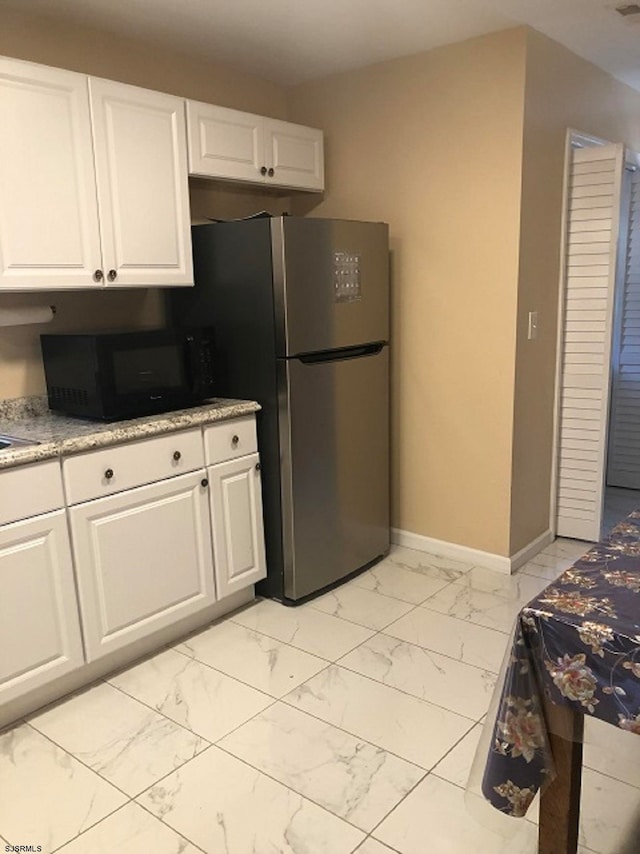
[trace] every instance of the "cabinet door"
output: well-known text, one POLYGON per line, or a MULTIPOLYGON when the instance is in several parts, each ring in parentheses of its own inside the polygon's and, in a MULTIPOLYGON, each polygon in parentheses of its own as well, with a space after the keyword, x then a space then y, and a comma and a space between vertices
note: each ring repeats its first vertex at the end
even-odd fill
POLYGON ((108 286, 193 285, 184 109, 183 99, 105 80, 89 78, 105 282, 108 286))
POLYGON ((187 100, 187 119, 189 146, 189 173, 195 175, 261 183, 265 180, 261 171, 264 166, 263 117, 239 111, 187 100))
POLYGON ((207 487, 202 485, 204 471, 181 476, 78 505, 69 509, 87 659, 91 661, 148 635, 202 609, 215 601, 210 525, 207 487))
POLYGON ((0 290, 62 289, 92 285, 94 272, 101 267, 101 259, 89 106, 86 76, 66 71, 0 57, 0 114, 3 118, 0 136, 0 290))
POLYGON ((253 454, 208 468, 211 490, 211 504, 215 568, 218 597, 222 598, 257 582, 266 576, 259 455, 253 454))
POLYGON ((83 664, 83 652, 70 549, 64 509, 0 527, 0 693, 0 703, 9 701, 83 664))
POLYGON ((323 136, 320 130, 272 119, 265 119, 265 164, 269 170, 273 169, 273 176, 268 175, 266 181, 269 184, 298 189, 306 189, 320 191, 324 190, 324 169, 323 136))

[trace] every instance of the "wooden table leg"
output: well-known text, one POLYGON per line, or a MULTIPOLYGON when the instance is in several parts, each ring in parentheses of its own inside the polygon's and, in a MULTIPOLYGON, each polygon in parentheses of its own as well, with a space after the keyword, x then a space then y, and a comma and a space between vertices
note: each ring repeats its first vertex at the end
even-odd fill
POLYGON ((550 733, 550 743, 557 776, 546 789, 540 800, 539 837, 538 854, 576 854, 578 841, 584 720, 584 716, 567 706, 554 704, 545 700, 544 709, 545 716, 550 733))

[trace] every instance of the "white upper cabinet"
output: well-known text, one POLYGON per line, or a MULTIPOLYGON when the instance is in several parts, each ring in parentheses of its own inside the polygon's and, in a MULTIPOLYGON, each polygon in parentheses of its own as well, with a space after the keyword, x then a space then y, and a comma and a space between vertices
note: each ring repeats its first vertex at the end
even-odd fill
POLYGON ((320 130, 273 119, 264 119, 265 135, 265 164, 267 168, 266 183, 287 187, 319 191, 324 190, 324 169, 323 136, 320 130))
POLYGON ((238 181, 247 181, 294 189, 322 191, 324 187, 323 137, 319 130, 217 106, 187 100, 187 118, 189 153, 189 172, 194 175, 238 181))
POLYGON ((107 80, 90 78, 89 82, 102 243, 103 271, 108 286, 193 285, 185 126, 183 99, 107 80))
POLYGON ((187 100, 187 117, 189 160, 189 172, 194 175, 223 178, 231 180, 258 182, 262 181, 260 170, 264 165, 264 151, 262 127, 262 117, 235 110, 187 100))
POLYGON ((0 289, 21 290, 40 288, 88 287, 94 283, 94 272, 102 268, 89 104, 86 76, 30 63, 0 58, 0 113, 2 124, 0 136, 0 289))
POLYGON ((62 289, 113 286, 193 285, 192 272, 184 100, 120 83, 88 78, 84 75, 0 57, 0 115, 3 129, 0 135, 0 290, 62 289))

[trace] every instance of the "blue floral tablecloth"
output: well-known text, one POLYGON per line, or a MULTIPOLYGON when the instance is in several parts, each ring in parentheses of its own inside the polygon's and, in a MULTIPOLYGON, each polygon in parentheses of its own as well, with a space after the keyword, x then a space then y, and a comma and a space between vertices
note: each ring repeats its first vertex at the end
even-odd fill
POLYGON ((616 526, 608 538, 595 546, 521 611, 517 619, 511 653, 498 706, 492 740, 482 782, 482 793, 498 810, 513 816, 523 816, 538 790, 543 786, 553 768, 543 710, 543 697, 640 735, 640 513, 639 509, 616 526))

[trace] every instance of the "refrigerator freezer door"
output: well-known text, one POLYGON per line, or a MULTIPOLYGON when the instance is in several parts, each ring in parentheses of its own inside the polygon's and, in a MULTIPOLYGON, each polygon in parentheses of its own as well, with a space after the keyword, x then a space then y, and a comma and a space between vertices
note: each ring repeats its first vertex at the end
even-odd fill
POLYGON ((285 217, 271 220, 276 318, 277 351, 279 356, 290 356, 389 339, 388 228, 386 224, 338 220, 285 217))
POLYGON ((279 360, 280 422, 282 459, 282 502, 284 545, 284 596, 292 600, 300 599, 336 581, 389 550, 389 459, 388 347, 384 346, 373 355, 305 363, 298 359, 279 360))

